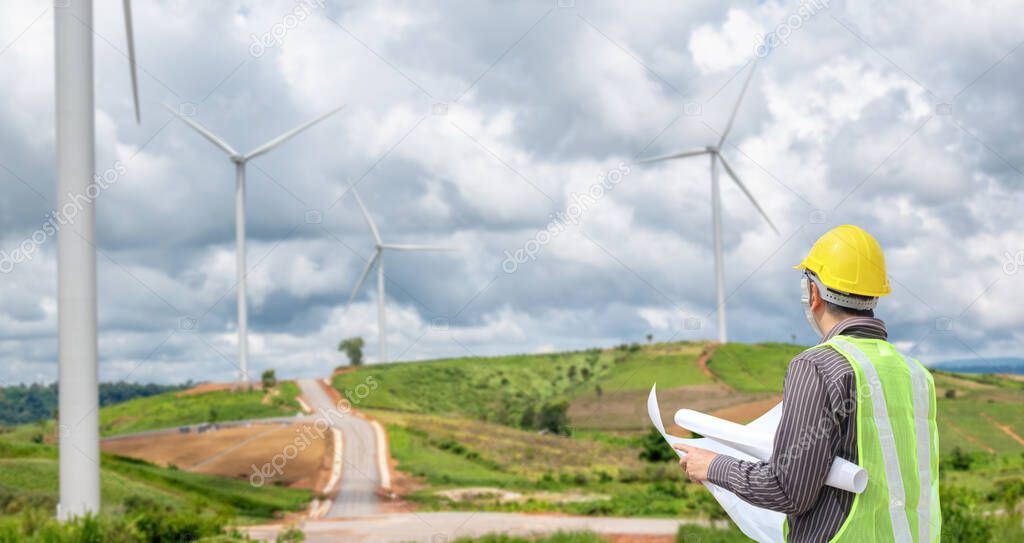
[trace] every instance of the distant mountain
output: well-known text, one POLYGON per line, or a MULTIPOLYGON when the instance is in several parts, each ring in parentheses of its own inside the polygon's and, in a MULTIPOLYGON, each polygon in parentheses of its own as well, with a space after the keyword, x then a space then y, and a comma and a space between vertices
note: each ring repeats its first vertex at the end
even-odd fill
MULTIPOLYGON (((0 388, 0 424, 10 425, 27 423, 42 419, 52 418, 57 411, 57 384, 53 383, 48 385, 37 384, 5 386, 0 388)), ((138 397, 144 397, 193 386, 190 382, 183 385, 169 385, 143 384, 123 382, 101 383, 99 387, 100 406, 105 406, 123 402, 138 397)))
POLYGON ((931 365, 931 368, 962 373, 1012 374, 1024 374, 1024 358, 1006 357, 1000 358, 982 358, 951 360, 939 362, 931 365))

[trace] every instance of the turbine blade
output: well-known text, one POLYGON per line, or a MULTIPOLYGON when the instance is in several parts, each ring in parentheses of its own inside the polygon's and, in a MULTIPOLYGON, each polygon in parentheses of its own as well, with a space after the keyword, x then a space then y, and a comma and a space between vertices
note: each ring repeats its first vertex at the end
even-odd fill
POLYGON ((131 0, 123 0, 123 9, 126 31, 128 57, 130 66, 130 73, 135 116, 137 123, 141 122, 136 63, 135 52, 133 26, 131 7, 131 0))
POLYGON ((777 235, 781 234, 766 213, 761 207, 753 196, 721 154, 718 152, 717 157, 721 162, 726 172, 735 182, 753 204, 758 211, 777 235))
POLYGON ((369 227, 377 245, 381 245, 383 243, 378 230, 363 202, 356 189, 355 185, 350 182, 350 190, 353 194, 360 209, 369 227))
POLYGON ((706 148, 699 149, 693 149, 660 156, 637 160, 635 164, 644 164, 660 162, 667 160, 683 158, 705 154, 710 151, 706 148))
POLYGON ((163 107, 167 109, 170 113, 177 117, 195 130, 205 138, 219 147, 227 153, 233 158, 241 156, 240 154, 224 141, 215 135, 202 125, 180 114, 175 110, 163 103, 163 107))
POLYGON ((461 249, 449 247, 430 246, 403 244, 382 244, 381 248, 402 251, 422 251, 445 252, 453 252, 458 251, 461 249))
POLYGON ((377 260, 380 254, 380 250, 378 248, 368 260, 358 281, 350 296, 346 305, 346 312, 356 296, 356 295, 362 286, 377 260))
POLYGON ((341 105, 314 119, 283 134, 256 148, 245 155, 245 159, 248 160, 265 153, 269 151, 293 137, 299 133, 317 124, 347 106, 341 105))
POLYGON ((743 100, 757 65, 758 59, 755 58, 752 66, 745 80, 740 94, 732 111, 727 124, 718 143, 717 147, 721 148, 732 127, 739 108, 743 100))

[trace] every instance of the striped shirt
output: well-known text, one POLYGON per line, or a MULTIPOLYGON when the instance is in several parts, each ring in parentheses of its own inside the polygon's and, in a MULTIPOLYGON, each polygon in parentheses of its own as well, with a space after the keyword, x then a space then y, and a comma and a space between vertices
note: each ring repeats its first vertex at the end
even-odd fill
MULTIPOLYGON (((789 363, 783 386, 783 411, 775 438, 772 457, 766 462, 748 462, 724 455, 716 456, 709 465, 708 480, 732 492, 753 505, 787 514, 789 527, 789 541, 797 543, 828 541, 834 536, 849 514, 855 495, 823 484, 835 456, 854 462, 858 462, 856 426, 856 386, 853 368, 845 358, 832 348, 826 347, 801 353, 789 363)), ((867 317, 853 317, 840 322, 823 338, 822 343, 840 334, 860 338, 887 339, 885 324, 880 320, 867 317)))

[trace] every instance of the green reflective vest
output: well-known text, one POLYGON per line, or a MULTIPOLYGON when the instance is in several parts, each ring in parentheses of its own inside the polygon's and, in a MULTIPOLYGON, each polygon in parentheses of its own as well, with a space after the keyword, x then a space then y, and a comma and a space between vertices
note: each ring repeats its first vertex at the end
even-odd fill
POLYGON ((855 497, 849 515, 831 542, 865 542, 930 543, 939 541, 941 522, 938 485, 938 443, 935 392, 932 376, 917 360, 903 357, 890 343, 881 340, 856 338, 840 335, 821 345, 832 347, 850 362, 856 377, 856 416, 858 464, 869 473, 866 490, 855 497))

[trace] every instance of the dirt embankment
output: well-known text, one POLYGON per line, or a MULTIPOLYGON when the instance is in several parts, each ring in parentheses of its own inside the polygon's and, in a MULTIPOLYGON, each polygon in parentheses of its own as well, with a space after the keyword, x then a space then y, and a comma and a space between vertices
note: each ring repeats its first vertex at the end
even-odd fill
POLYGON ((201 433, 191 431, 186 433, 178 432, 122 438, 102 442, 102 451, 143 460, 162 466, 174 466, 182 470, 240 479, 249 479, 253 474, 253 464, 260 470, 266 465, 272 465, 273 474, 265 479, 264 484, 276 483, 299 488, 315 488, 328 440, 319 438, 311 424, 263 424, 255 423, 250 425, 207 430, 201 433))

